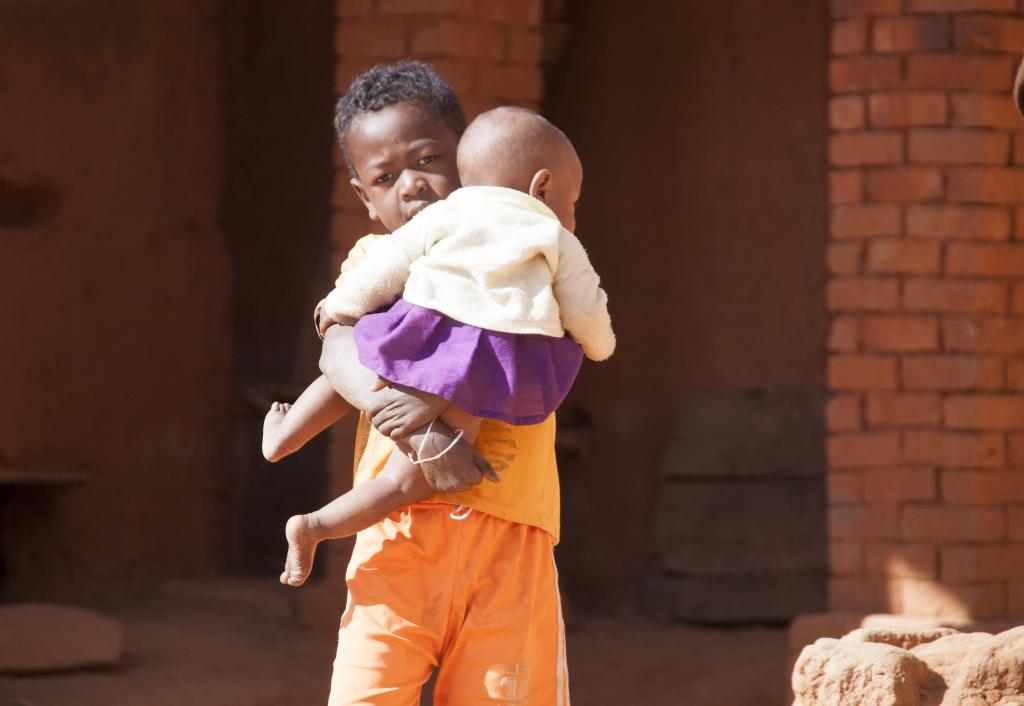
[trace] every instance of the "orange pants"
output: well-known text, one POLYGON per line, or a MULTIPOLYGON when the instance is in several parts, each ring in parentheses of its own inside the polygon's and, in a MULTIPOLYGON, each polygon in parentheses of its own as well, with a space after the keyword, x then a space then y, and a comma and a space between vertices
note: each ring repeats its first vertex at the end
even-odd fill
POLYGON ((475 510, 467 513, 448 504, 421 503, 400 510, 374 526, 359 533, 347 574, 348 602, 342 618, 329 706, 417 706, 421 689, 435 666, 439 666, 434 695, 436 705, 504 704, 510 706, 565 706, 569 704, 563 623, 550 535, 538 528, 506 521, 475 510))

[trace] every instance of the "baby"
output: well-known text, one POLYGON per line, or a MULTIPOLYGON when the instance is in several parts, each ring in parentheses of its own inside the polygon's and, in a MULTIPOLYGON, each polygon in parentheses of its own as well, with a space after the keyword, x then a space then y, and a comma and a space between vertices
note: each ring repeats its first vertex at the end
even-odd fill
MULTIPOLYGON (((375 242, 326 299, 320 317, 321 333, 334 323, 354 324, 353 337, 360 363, 380 377, 380 386, 397 385, 441 398, 439 419, 460 433, 447 446, 415 449, 400 445, 380 474, 315 512, 290 518, 286 531, 290 547, 281 583, 300 586, 307 578, 318 541, 354 534, 402 507, 425 500, 434 493, 417 465, 447 453, 460 438, 472 444, 485 417, 516 425, 540 423, 559 406, 572 385, 584 355, 596 361, 610 357, 615 345, 605 294, 581 244, 572 233, 582 179, 582 165, 566 136, 540 115, 526 109, 506 107, 484 112, 466 130, 458 146, 458 167, 463 186, 445 200, 424 207, 412 221, 375 242)), ((275 404, 264 423, 264 445, 291 453, 348 410, 332 388, 320 379, 292 405, 275 404)))

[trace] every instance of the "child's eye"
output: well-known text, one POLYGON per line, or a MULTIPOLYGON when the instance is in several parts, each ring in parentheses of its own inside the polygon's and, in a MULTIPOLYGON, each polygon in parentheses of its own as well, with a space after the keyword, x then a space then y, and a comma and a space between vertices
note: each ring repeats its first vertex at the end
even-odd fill
POLYGON ((417 161, 417 166, 424 166, 431 163, 437 159, 437 156, 433 155, 429 155, 421 158, 417 161))
POLYGON ((381 185, 389 182, 393 179, 393 175, 389 173, 386 173, 381 175, 374 179, 372 183, 375 185, 381 185))

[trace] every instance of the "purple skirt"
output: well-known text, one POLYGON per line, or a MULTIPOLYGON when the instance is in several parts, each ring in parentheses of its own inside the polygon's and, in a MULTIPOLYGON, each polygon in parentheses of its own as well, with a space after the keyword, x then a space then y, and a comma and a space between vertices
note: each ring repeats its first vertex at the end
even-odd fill
POLYGON ((539 424, 560 405, 574 382, 582 361, 582 348, 567 336, 556 338, 542 335, 501 333, 461 323, 442 314, 400 299, 388 309, 362 317, 353 330, 361 363, 382 377, 409 387, 441 396, 474 416, 500 420, 513 425, 539 424))

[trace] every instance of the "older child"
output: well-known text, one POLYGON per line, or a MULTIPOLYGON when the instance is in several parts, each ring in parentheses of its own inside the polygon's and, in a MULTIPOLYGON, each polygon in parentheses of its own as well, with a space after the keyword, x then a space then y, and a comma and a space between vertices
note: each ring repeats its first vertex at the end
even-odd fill
MULTIPOLYGON (((552 548, 559 536, 559 491, 554 456, 554 415, 535 425, 515 426, 484 418, 475 446, 503 476, 501 483, 488 483, 457 492, 435 494, 426 502, 405 507, 358 534, 347 576, 349 599, 342 619, 330 704, 414 704, 432 668, 440 664, 435 697, 441 703, 469 703, 484 700, 511 700, 523 704, 567 704, 564 641, 552 548), (452 514, 458 505, 466 511, 452 514)), ((356 191, 372 216, 393 230, 430 202, 446 195, 457 186, 451 165, 459 132, 445 116, 455 97, 426 66, 406 63, 377 67, 356 80, 339 105, 336 123, 356 191)), ((356 487, 379 475, 392 455, 395 443, 368 425, 361 417, 356 474, 356 487)), ((343 391, 351 371, 352 329, 331 325, 324 337, 323 371, 334 387, 343 391)))
MULTIPOLYGON (((580 366, 581 351, 596 361, 610 356, 615 345, 603 289, 580 243, 570 232, 583 174, 577 156, 566 136, 537 114, 521 108, 499 108, 481 115, 469 126, 458 147, 458 167, 465 187, 433 205, 389 237, 375 242, 323 303, 321 330, 336 322, 353 323, 360 362, 386 380, 441 397, 449 403, 439 418, 474 443, 482 416, 516 425, 535 424, 548 417, 564 399, 580 366), (371 313, 395 301, 386 312, 371 313)), ((396 452, 382 474, 313 513, 289 519, 290 558, 281 581, 297 586, 304 580, 318 541, 354 534, 401 507, 427 499, 434 492, 416 466, 424 459, 421 449, 407 457, 396 452)), ((287 419, 317 420, 324 410, 334 410, 336 394, 324 385, 315 385, 281 413, 287 419)), ((312 420, 307 426, 289 424, 289 437, 303 440, 321 426, 312 420)), ((283 424, 268 426, 268 435, 284 429, 283 424)))

